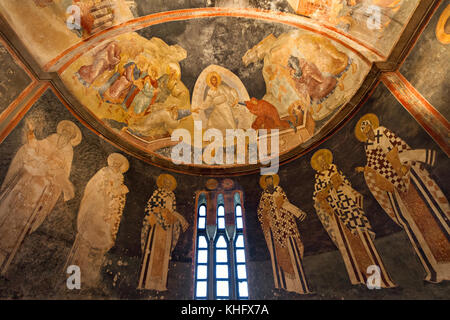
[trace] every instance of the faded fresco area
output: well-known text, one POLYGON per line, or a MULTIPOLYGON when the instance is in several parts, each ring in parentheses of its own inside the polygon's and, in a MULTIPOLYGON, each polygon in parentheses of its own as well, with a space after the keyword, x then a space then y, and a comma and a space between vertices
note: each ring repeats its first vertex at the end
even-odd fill
POLYGON ((244 8, 264 10, 286 14, 294 14, 311 19, 315 22, 337 29, 343 34, 357 39, 369 45, 387 56, 394 45, 418 4, 419 0, 290 0, 203 0, 166 2, 161 0, 155 1, 137 1, 137 11, 141 17, 153 13, 190 8, 198 8, 209 7, 239 9, 244 8))
POLYGON ((134 2, 121 0, 106 1, 98 0, 33 0, 27 1, 1 0, 0 5, 1 11, 5 18, 32 53, 38 63, 43 66, 68 49, 94 34, 100 31, 133 18, 132 8, 134 8, 134 2), (67 9, 73 5, 79 6, 79 20, 76 21, 70 18, 76 12, 67 9), (67 22, 77 24, 78 28, 69 28, 67 22))
POLYGON ((137 1, 113 0, 33 0, 28 1, 2 0, 0 6, 4 17, 22 39, 37 61, 43 67, 67 54, 66 50, 75 48, 85 40, 106 30, 112 30, 117 26, 136 18, 174 10, 219 8, 237 15, 246 17, 247 12, 269 12, 275 16, 281 14, 298 20, 300 24, 315 24, 331 31, 336 31, 346 37, 371 48, 371 51, 380 53, 377 59, 388 56, 418 4, 418 0, 354 0, 350 1, 342 0, 215 0, 166 1, 142 0, 137 1))
POLYGON ((438 9, 428 25, 419 39, 417 44, 413 49, 400 70, 405 77, 446 119, 450 119, 450 97, 448 93, 450 85, 450 77, 449 73, 450 67, 448 62, 450 59, 450 43, 449 36, 450 32, 449 21, 449 16, 450 8, 448 3, 443 2, 438 9), (426 72, 432 68, 433 72, 426 72), (440 38, 440 34, 445 35, 440 38))
POLYGON ((287 1, 297 14, 309 17, 315 20, 337 28, 343 32, 368 44, 385 55, 388 55, 401 33, 404 27, 409 20, 419 1, 415 0, 353 0, 349 1, 337 0, 289 0, 287 1))
POLYGON ((0 115, 26 87, 26 86, 30 84, 31 80, 25 71, 18 64, 7 50, 5 46, 0 43, 0 62, 3 67, 0 71, 0 115))

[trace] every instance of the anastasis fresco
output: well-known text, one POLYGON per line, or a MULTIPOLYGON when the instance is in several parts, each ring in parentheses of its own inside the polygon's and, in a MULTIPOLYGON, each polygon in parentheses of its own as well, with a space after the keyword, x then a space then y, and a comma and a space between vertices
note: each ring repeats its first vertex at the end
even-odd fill
POLYGON ((162 157, 170 155, 167 149, 173 146, 171 135, 173 131, 181 128, 189 130, 193 136, 194 121, 201 122, 203 130, 218 129, 225 135, 227 129, 279 129, 281 139, 281 153, 286 152, 308 140, 319 132, 326 121, 333 117, 358 89, 371 66, 358 54, 327 38, 307 31, 295 30, 280 34, 278 38, 271 34, 246 51, 239 63, 246 67, 252 64, 263 63, 262 73, 267 91, 263 96, 250 97, 245 85, 236 74, 224 67, 217 65, 210 65, 199 74, 191 94, 182 80, 183 69, 179 64, 190 54, 180 44, 169 45, 162 39, 155 37, 147 39, 135 33, 124 34, 98 46, 74 62, 62 75, 64 82, 82 104, 107 126, 111 127, 124 139, 138 141, 147 152, 153 152, 162 157))

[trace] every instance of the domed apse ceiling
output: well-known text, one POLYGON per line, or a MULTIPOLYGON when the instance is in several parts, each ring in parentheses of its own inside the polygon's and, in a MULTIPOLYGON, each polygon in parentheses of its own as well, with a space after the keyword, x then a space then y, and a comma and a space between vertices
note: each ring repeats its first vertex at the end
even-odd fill
MULTIPOLYGON (((284 0, 173 1, 107 1, 36 0, 23 3, 10 0, 0 0, 0 7, 6 19, 40 66, 47 72, 57 72, 72 108, 90 127, 133 155, 164 168, 190 173, 213 174, 245 173, 255 171, 262 164, 252 162, 249 155, 241 164, 218 164, 213 161, 214 153, 205 154, 200 164, 191 158, 176 166, 171 156, 179 141, 171 138, 174 132, 184 129, 192 139, 182 141, 189 147, 200 149, 195 141, 196 121, 201 122, 203 130, 216 129, 223 134, 228 129, 279 129, 279 134, 269 130, 268 137, 260 133, 256 142, 257 150, 265 149, 264 140, 269 146, 275 138, 279 141, 280 162, 285 162, 298 156, 321 141, 347 119, 361 99, 351 102, 367 79, 373 63, 386 61, 420 1, 384 0, 341 1, 284 0), (77 5, 80 10, 80 29, 76 25, 76 9, 66 10, 71 5, 77 5)), ((218 142, 225 153, 230 144, 218 142)), ((376 82, 372 79, 364 86, 370 86, 376 82)))

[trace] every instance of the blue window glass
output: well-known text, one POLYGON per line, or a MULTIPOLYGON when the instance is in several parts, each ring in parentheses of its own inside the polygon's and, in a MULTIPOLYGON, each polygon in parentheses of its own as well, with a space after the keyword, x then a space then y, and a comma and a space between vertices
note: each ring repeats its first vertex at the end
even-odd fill
POLYGON ((207 232, 206 228, 207 224, 208 208, 205 194, 201 194, 198 199, 196 241, 195 270, 195 298, 200 300, 213 299, 221 300, 234 299, 249 299, 248 280, 248 276, 246 264, 246 246, 244 234, 244 210, 241 203, 241 193, 234 193, 234 212, 225 213, 225 203, 224 199, 228 197, 221 194, 217 195, 217 205, 215 209, 216 219, 215 232, 207 232), (226 225, 229 218, 234 219, 236 228, 235 234, 226 233, 230 230, 226 225), (214 239, 208 239, 208 235, 214 234, 214 239), (225 219, 228 214, 235 216, 225 219))

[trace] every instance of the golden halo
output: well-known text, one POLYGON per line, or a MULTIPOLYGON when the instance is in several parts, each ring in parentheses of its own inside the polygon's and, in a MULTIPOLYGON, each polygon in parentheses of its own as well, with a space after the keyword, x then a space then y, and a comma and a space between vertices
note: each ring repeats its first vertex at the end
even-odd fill
POLYGON ((366 135, 362 132, 361 127, 361 123, 366 120, 370 121, 374 130, 378 128, 379 126, 379 121, 378 117, 374 114, 372 112, 361 117, 359 121, 357 123, 355 127, 355 135, 357 139, 361 142, 365 142, 367 139, 366 135))
POLYGON ((163 184, 167 181, 170 183, 169 188, 170 191, 172 191, 176 189, 177 185, 176 179, 171 175, 169 174, 161 174, 157 179, 157 184, 158 188, 164 188, 163 184))
POLYGON ((444 44, 450 44, 450 34, 446 33, 445 28, 447 22, 450 17, 450 5, 448 5, 440 17, 436 28, 436 36, 441 43, 444 44))
POLYGON ((225 190, 231 190, 234 186, 234 181, 231 179, 226 179, 222 181, 222 185, 225 190))
POLYGON ((67 120, 63 120, 58 123, 57 128, 57 134, 61 134, 64 129, 69 129, 75 136, 75 137, 71 139, 70 144, 74 147, 80 144, 82 139, 82 135, 80 130, 78 126, 73 123, 72 121, 67 120))
POLYGON ((327 149, 321 149, 314 153, 314 154, 311 159, 311 164, 312 168, 318 172, 322 171, 322 169, 319 162, 319 158, 322 157, 323 157, 328 165, 331 165, 333 161, 333 155, 331 151, 327 149))
POLYGON ((273 183, 275 187, 279 185, 280 178, 279 177, 277 174, 272 174, 274 175, 265 175, 261 176, 260 181, 260 185, 263 190, 265 190, 267 186, 266 182, 266 178, 270 176, 274 177, 273 178, 273 183))
POLYGON ((120 171, 123 173, 127 172, 129 168, 129 162, 127 158, 121 154, 117 153, 110 154, 107 161, 109 166, 111 166, 113 161, 119 161, 121 162, 120 171))
POLYGON ((207 84, 210 88, 214 87, 211 83, 211 79, 212 77, 216 77, 217 81, 217 87, 221 84, 222 80, 221 76, 216 72, 212 71, 214 72, 210 72, 207 76, 207 84))
POLYGON ((215 179, 208 179, 206 183, 206 188, 209 190, 213 190, 217 189, 217 188, 219 184, 217 180, 215 179))

